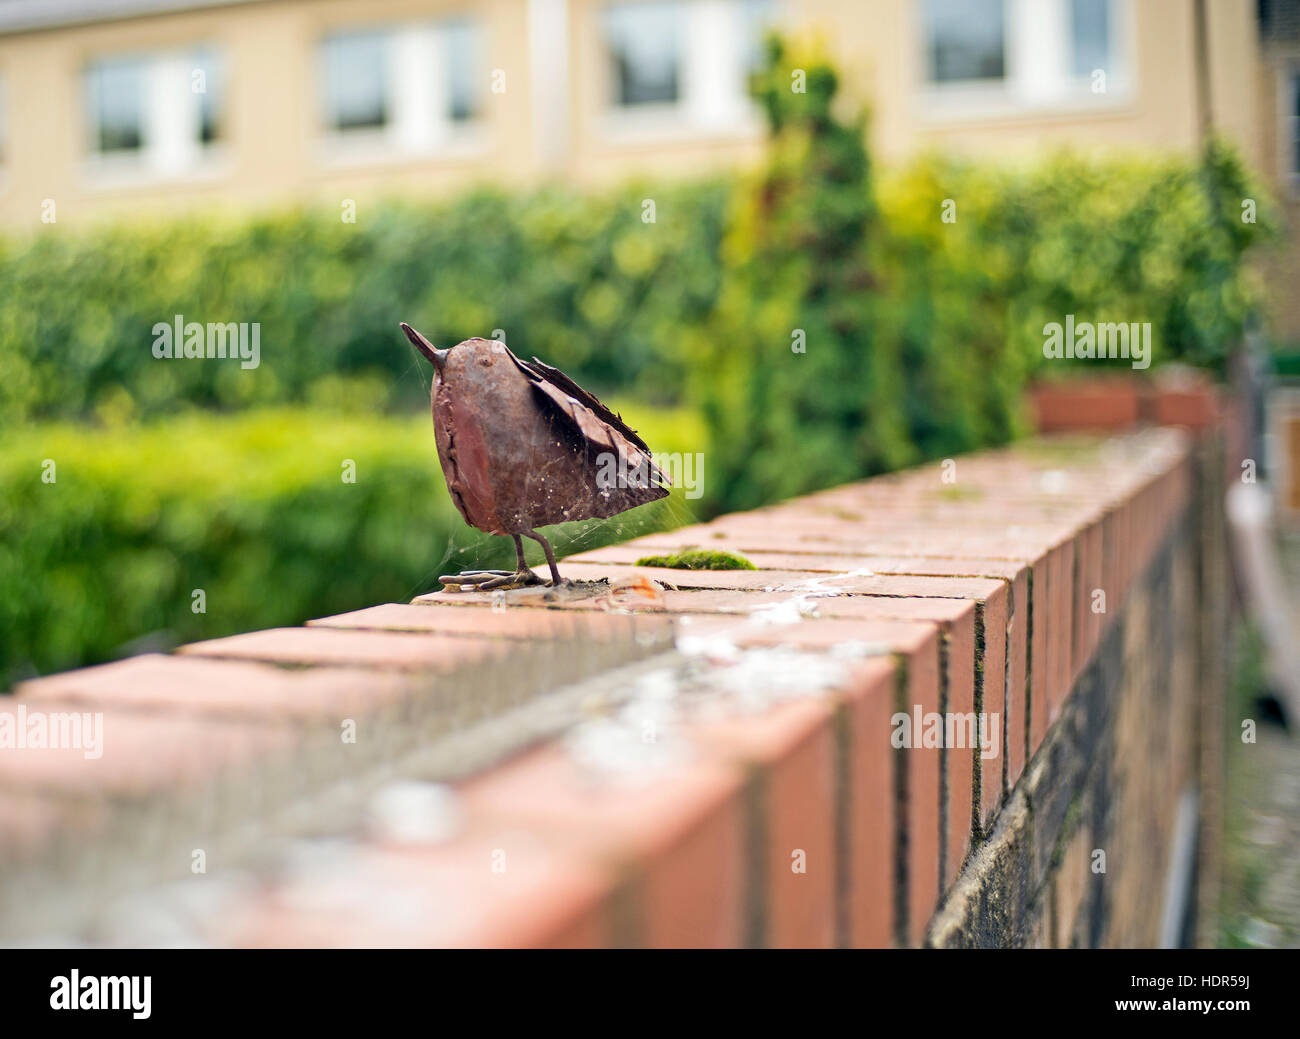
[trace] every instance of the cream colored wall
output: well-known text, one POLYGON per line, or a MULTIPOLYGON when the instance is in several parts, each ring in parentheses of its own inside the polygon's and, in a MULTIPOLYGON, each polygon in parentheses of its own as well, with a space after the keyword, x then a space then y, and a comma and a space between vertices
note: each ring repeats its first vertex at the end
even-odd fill
MULTIPOLYGON (((923 75, 918 4, 905 0, 785 0, 788 24, 823 41, 837 61, 849 96, 870 99, 873 144, 882 159, 897 159, 927 147, 1001 156, 1031 154, 1057 145, 1078 148, 1195 150, 1198 139, 1193 37, 1193 0, 1131 0, 1130 37, 1135 85, 1129 99, 1085 108, 1070 107, 977 118, 946 116, 929 111, 919 95, 923 75)), ((751 141, 684 138, 648 141, 641 146, 614 143, 598 131, 597 112, 606 92, 605 65, 599 51, 596 14, 605 0, 571 0, 577 164, 584 179, 693 168, 695 163, 746 159, 756 154, 751 141)), ((1253 5, 1245 0, 1209 0, 1214 113, 1223 130, 1254 154, 1258 151, 1258 118, 1252 86, 1258 53, 1253 5)))
POLYGON ((568 58, 569 62, 569 163, 563 174, 579 182, 590 183, 667 174, 683 177, 731 167, 757 155, 762 137, 756 134, 727 136, 645 132, 615 136, 606 131, 607 99, 610 95, 608 67, 602 48, 600 14, 606 0, 569 0, 568 58))
POLYGON ((1207 0, 1211 69, 1211 101, 1214 125, 1219 132, 1233 141, 1252 164, 1262 170, 1265 164, 1262 118, 1256 86, 1261 66, 1257 16, 1254 3, 1241 0, 1207 0))
MULTIPOLYGON (((898 157, 923 148, 950 149, 980 155, 1014 156, 1066 145, 1076 148, 1129 148, 1152 147, 1186 151, 1194 145, 1196 131, 1191 57, 1192 49, 1191 0, 1134 0, 1131 4, 1134 86, 1131 99, 1081 109, 1065 107, 986 118, 946 117, 928 110, 918 94, 923 75, 923 60, 917 7, 906 0, 890 0, 883 7, 888 16, 881 19, 881 38, 890 44, 888 52, 878 47, 875 56, 878 69, 874 82, 876 144, 882 157, 898 157)), ((822 0, 819 7, 848 7, 822 0)))
POLYGON ((483 0, 471 6, 460 0, 287 0, 0 37, 0 75, 3 79, 7 121, 6 159, 0 174, 0 224, 7 227, 39 222, 43 199, 54 199, 60 224, 127 211, 166 214, 188 206, 253 206, 294 201, 332 202, 353 197, 361 207, 387 193, 414 191, 436 193, 488 178, 513 183, 533 174, 530 123, 526 34, 519 0, 483 0), (418 20, 472 10, 487 22, 487 62, 506 71, 506 92, 485 94, 485 146, 481 154, 449 161, 437 158, 345 165, 322 158, 316 103, 316 41, 327 31, 344 26, 418 20), (81 99, 83 70, 90 59, 120 53, 188 47, 204 43, 220 47, 226 64, 228 90, 222 160, 202 172, 169 181, 140 178, 128 186, 99 187, 86 171, 81 99))
MULTIPOLYGON (((373 199, 387 192, 441 192, 473 180, 529 181, 544 172, 534 140, 527 0, 277 0, 270 2, 0 37, 0 74, 5 82, 9 128, 0 198, 0 219, 11 225, 39 220, 42 199, 55 198, 62 219, 141 209, 167 212, 194 203, 261 204, 293 200, 373 199), (506 93, 488 95, 484 150, 476 155, 343 165, 322 156, 316 131, 315 40, 341 26, 420 19, 473 10, 488 23, 488 66, 506 71, 506 93), (225 162, 203 175, 101 190, 85 172, 80 98, 82 69, 91 57, 123 51, 189 46, 204 41, 222 48, 229 73, 225 162)), ((1062 110, 977 119, 938 117, 920 101, 921 61, 916 4, 902 0, 785 0, 788 23, 822 36, 840 63, 849 96, 871 98, 874 144, 882 158, 897 158, 926 146, 1011 156, 1055 145, 1190 150, 1197 140, 1192 56, 1192 0, 1133 0, 1136 88, 1131 100, 1092 111, 1062 110)), ((604 118, 607 64, 600 49, 598 13, 606 0, 569 0, 568 164, 549 171, 582 183, 634 176, 689 175, 750 161, 759 155, 762 137, 750 127, 731 134, 610 134, 604 118)), ((1245 0, 1209 0, 1216 120, 1246 147, 1259 148, 1253 10, 1245 0)))

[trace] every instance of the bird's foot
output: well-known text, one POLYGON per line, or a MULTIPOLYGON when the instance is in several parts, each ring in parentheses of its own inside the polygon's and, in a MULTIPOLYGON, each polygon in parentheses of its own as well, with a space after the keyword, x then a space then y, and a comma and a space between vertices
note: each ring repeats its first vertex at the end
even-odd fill
POLYGON ((540 585, 549 583, 530 569, 524 569, 513 572, 498 570, 486 570, 466 571, 456 575, 445 575, 438 578, 445 588, 458 591, 464 589, 481 591, 498 590, 508 590, 540 585))

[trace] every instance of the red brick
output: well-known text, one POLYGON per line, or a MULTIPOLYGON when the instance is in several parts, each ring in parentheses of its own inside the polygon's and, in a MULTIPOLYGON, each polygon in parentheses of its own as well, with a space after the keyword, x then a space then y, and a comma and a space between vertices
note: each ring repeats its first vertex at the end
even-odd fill
MULTIPOLYGON (((905 941, 918 946, 936 906, 940 892, 939 852, 941 836, 939 821, 940 783, 940 750, 915 746, 894 750, 893 758, 903 780, 902 816, 898 833, 905 843, 906 924, 905 941)), ((924 714, 939 711, 938 632, 933 632, 906 652, 898 654, 898 684, 895 690, 895 711, 911 715, 915 705, 924 714)))
POLYGON ((929 599, 899 599, 864 596, 825 600, 832 614, 790 622, 754 623, 727 615, 683 618, 683 634, 711 637, 725 636, 740 646, 787 646, 805 650, 824 649, 856 642, 877 647, 881 653, 910 651, 917 639, 932 633, 935 624, 944 632, 953 632, 966 651, 950 654, 951 682, 974 689, 974 603, 967 600, 929 599))
POLYGON ((307 622, 309 627, 428 633, 448 636, 463 635, 522 640, 550 638, 588 638, 611 639, 650 634, 666 634, 671 625, 667 619, 648 617, 637 619, 614 615, 575 615, 531 605, 510 605, 505 609, 488 609, 477 603, 479 609, 465 609, 457 605, 412 605, 389 603, 307 622))
MULTIPOLYGON (((562 575, 569 579, 583 581, 614 580, 631 577, 644 577, 675 588, 730 589, 746 589, 761 590, 771 586, 800 583, 814 579, 836 580, 835 576, 809 571, 696 571, 626 565, 573 563, 566 559, 562 567, 562 575)), ((464 595, 476 593, 458 593, 464 595)))
POLYGON ((23 683, 15 692, 35 702, 52 699, 96 709, 115 708, 155 709, 213 716, 260 717, 278 720, 305 720, 334 719, 370 711, 401 699, 407 687, 400 675, 349 668, 288 669, 255 662, 150 654, 95 667, 63 673, 23 683))
POLYGON ((1135 553, 1132 537, 1133 512, 1131 499, 1126 499, 1117 506, 1115 525, 1116 566, 1118 571, 1117 586, 1119 590, 1121 608, 1127 600, 1128 592, 1135 577, 1135 553))
MULTIPOLYGON (((845 572, 860 568, 875 569, 872 563, 880 561, 880 557, 845 553, 830 554, 758 551, 746 553, 746 558, 760 570, 773 570, 815 572, 845 572)), ((565 568, 573 564, 595 564, 634 565, 640 559, 663 554, 632 543, 624 543, 566 557, 565 568)))
POLYGON ((565 573, 574 579, 587 580, 641 576, 682 589, 740 589, 796 592, 822 590, 833 590, 844 594, 948 597, 953 598, 978 598, 998 583, 989 579, 861 574, 851 571, 839 575, 806 571, 697 571, 604 564, 574 564, 566 562, 565 573))
POLYGON ((1109 616, 1118 609, 1116 590, 1107 583, 1105 552, 1105 513, 1098 513, 1085 531, 1089 561, 1088 606, 1089 629, 1087 647, 1087 660, 1091 660, 1100 648, 1101 637, 1109 616), (1099 588, 1105 595, 1105 613, 1093 613, 1092 591, 1099 588))
POLYGON ((582 948, 607 946, 614 931, 611 876, 590 858, 585 847, 521 828, 483 828, 443 846, 409 848, 362 845, 335 870, 287 878, 221 925, 220 943, 249 947, 366 947, 582 948))
POLYGON ((703 542, 697 533, 687 534, 677 531, 651 536, 629 543, 649 554, 667 549, 701 545, 722 548, 747 555, 759 552, 866 555, 894 558, 905 556, 1025 560, 1025 554, 1040 551, 1035 545, 1053 543, 1062 536, 1059 523, 1038 524, 1004 523, 992 528, 955 529, 951 524, 925 529, 913 522, 898 527, 861 529, 841 524, 824 525, 796 517, 784 529, 769 522, 759 526, 744 525, 718 526, 703 542))
MULTIPOLYGON (((967 716, 975 713, 975 677, 977 665, 993 678, 985 686, 985 712, 999 717, 999 753, 980 763, 989 781, 980 794, 982 824, 990 824, 1001 801, 1005 711, 1007 587, 1003 582, 990 581, 986 588, 988 594, 979 604, 992 635, 986 636, 982 659, 977 656, 975 637, 976 604, 968 600, 907 599, 884 596, 837 597, 817 602, 830 616, 788 626, 769 624, 759 626, 731 621, 707 623, 682 621, 682 636, 727 636, 740 645, 796 644, 802 648, 827 647, 851 641, 877 642, 892 647, 912 633, 906 628, 885 629, 880 626, 887 622, 933 621, 939 623, 945 640, 948 667, 944 676, 948 711, 967 716)), ((953 882, 971 845, 975 763, 980 751, 975 746, 944 749, 948 803, 944 887, 953 882)))
POLYGON ((1028 667, 1029 675, 1029 701, 1026 707, 1028 730, 1027 761, 1034 755, 1044 739, 1051 721, 1051 703, 1048 693, 1051 666, 1049 650, 1048 630, 1052 622, 1051 599, 1051 579, 1054 573, 1049 554, 1032 569, 1031 620, 1030 647, 1028 667))
POLYGON ((48 848, 61 840, 65 845, 75 841, 84 842, 103 830, 108 814, 102 805, 82 799, 63 798, 21 789, 0 791, 0 862, 10 863, 35 859, 48 848))
MULTIPOLYGON (((89 749, 0 749, 0 788, 55 792, 81 796, 140 796, 166 793, 183 786, 206 782, 235 767, 250 772, 259 757, 289 749, 294 744, 290 734, 283 728, 206 718, 200 719, 95 708, 91 713, 103 713, 99 757, 85 757, 89 749)), ((20 706, 27 706, 29 720, 33 713, 87 712, 85 704, 66 704, 43 699, 24 705, 11 702, 0 707, 0 715, 12 715, 17 726, 20 706)))
POLYGON ((1048 724, 1054 722, 1071 690, 1073 669, 1072 657, 1073 631, 1076 621, 1075 600, 1075 547, 1073 541, 1066 541, 1049 553, 1048 569, 1049 581, 1049 609, 1047 629, 1048 677, 1047 699, 1049 705, 1048 724))
POLYGON ((896 932, 893 903, 895 886, 895 792, 893 768, 895 753, 890 744, 895 684, 893 661, 876 658, 862 663, 840 693, 842 727, 846 744, 845 793, 847 868, 844 874, 846 939, 850 946, 875 948, 893 945, 896 932))
POLYGON ((278 628, 209 640, 180 647, 179 653, 210 657, 240 659, 302 665, 359 665, 396 670, 442 670, 476 661, 503 649, 496 639, 373 631, 352 631, 323 628, 278 628))
POLYGON ((638 783, 584 773, 560 748, 546 747, 526 754, 461 787, 468 809, 478 818, 498 824, 515 823, 585 841, 611 867, 627 872, 632 918, 628 940, 653 947, 733 947, 743 942, 743 814, 740 773, 715 762, 696 762, 638 783))
POLYGON ((754 941, 763 946, 778 948, 829 948, 835 944, 837 879, 835 826, 837 807, 835 742, 831 725, 832 705, 823 699, 801 699, 780 704, 758 716, 735 716, 715 721, 687 723, 686 732, 708 750, 743 765, 747 772, 751 819, 762 813, 762 827, 748 840, 762 858, 762 868, 751 883, 761 886, 750 912, 756 912, 754 941), (802 872, 795 872, 797 854, 802 872))
POLYGON ((1074 540, 1076 557, 1075 568, 1077 582, 1075 591, 1072 653, 1071 688, 1075 684, 1095 652, 1100 632, 1102 614, 1094 613, 1094 594, 1099 589, 1107 594, 1106 609, 1110 609, 1109 593, 1103 588, 1101 578, 1102 552, 1100 519, 1084 527, 1074 540))
POLYGON ((1007 630, 1010 599, 1006 584, 1000 584, 981 603, 984 641, 982 660, 982 711, 987 718, 996 717, 998 726, 997 753, 985 758, 978 745, 979 719, 976 731, 977 745, 969 752, 979 759, 980 774, 979 797, 980 831, 989 829, 1001 803, 1003 788, 1003 756, 1005 752, 1007 712, 1006 697, 1007 665, 1007 630))
POLYGON ((1218 417, 1218 409, 1212 386, 1195 389, 1179 390, 1163 388, 1156 392, 1152 401, 1154 421, 1159 424, 1184 426, 1193 429, 1203 429, 1214 424, 1218 417))
MULTIPOLYGON (((1025 700, 1028 669, 1029 567, 1013 561, 1003 560, 964 561, 960 560, 918 559, 904 564, 915 564, 919 572, 967 577, 980 576, 1006 577, 1010 582, 1010 594, 989 585, 983 605, 994 631, 986 634, 987 648, 986 673, 994 676, 992 683, 986 678, 986 712, 995 713, 1012 728, 1001 728, 1002 745, 1008 755, 1008 780, 1013 785, 1023 770, 1025 755, 1025 700), (1008 705, 1006 695, 1009 680, 1014 700, 1008 705), (1006 620, 1008 604, 1012 607, 1014 620, 1006 620), (1010 669, 1005 665, 1010 652, 1010 669)), ((916 601, 874 598, 870 606, 852 606, 867 597, 819 600, 817 608, 830 615, 850 611, 863 616, 896 617, 901 614, 926 619, 943 619, 916 601)), ((990 822, 1001 795, 1002 781, 1001 755, 992 759, 992 781, 981 784, 985 823, 990 822)))
POLYGON ((1097 636, 1099 641, 1121 611, 1124 601, 1125 590, 1123 585, 1120 540, 1121 508, 1114 506, 1108 508, 1101 520, 1101 585, 1107 592, 1107 612, 1101 619, 1097 636))
POLYGON ((1041 383, 1031 389, 1030 396, 1035 417, 1035 425, 1040 433, 1077 429, 1120 430, 1134 427, 1139 420, 1141 405, 1139 386, 1135 380, 1127 377, 1108 378, 1103 376, 1041 383))
MULTIPOLYGON (((856 641, 884 644, 897 653, 914 654, 918 637, 933 638, 932 632, 915 624, 916 620, 937 623, 946 644, 947 672, 935 670, 936 682, 941 678, 948 692, 948 710, 957 713, 974 712, 975 654, 975 604, 967 600, 909 599, 861 596, 827 601, 839 617, 807 621, 793 626, 765 625, 736 639, 740 645, 794 643, 804 648, 856 641)), ((944 888, 954 880, 970 846, 974 775, 974 750, 953 748, 935 752, 944 755, 947 775, 947 831, 943 841, 945 855, 944 888)), ((925 709, 939 711, 939 688, 935 689, 935 707, 925 709)))
POLYGON ((1007 723, 1004 727, 1007 790, 1013 789, 1023 772, 1026 761, 1026 749, 1030 736, 1028 728, 1027 703, 1030 682, 1029 667, 1029 638, 1032 608, 1030 597, 1030 585, 1031 567, 1024 567, 1011 583, 1011 609, 1006 642, 1009 664, 1007 670, 1006 703, 1005 707, 1007 723))
MULTIPOLYGON (((976 791, 974 769, 977 751, 970 747, 945 746, 943 753, 947 790, 945 866, 940 885, 945 891, 957 877, 972 843, 972 823, 976 791)), ((946 673, 940 673, 941 689, 946 689, 946 702, 940 709, 955 715, 968 715, 975 711, 975 688, 978 659, 976 640, 976 605, 970 602, 966 613, 942 626, 944 642, 941 658, 946 661, 946 673)))

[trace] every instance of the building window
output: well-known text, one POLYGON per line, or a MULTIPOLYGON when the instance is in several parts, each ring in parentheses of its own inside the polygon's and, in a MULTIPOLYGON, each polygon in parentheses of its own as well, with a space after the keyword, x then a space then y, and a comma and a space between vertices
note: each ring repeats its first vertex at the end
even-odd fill
POLYGON ((761 70, 766 58, 764 45, 766 35, 775 25, 778 11, 775 0, 741 0, 741 29, 743 52, 743 65, 747 75, 752 76, 761 70))
POLYGON ((763 36, 774 23, 781 4, 775 0, 633 0, 605 3, 601 25, 608 71, 603 130, 611 137, 629 139, 697 133, 750 136, 761 131, 761 120, 749 92, 753 74, 763 64, 763 36))
POLYGON ((209 48, 195 50, 97 59, 88 64, 84 76, 87 149, 96 173, 120 172, 165 177, 186 175, 204 162, 206 152, 221 139, 223 115, 223 73, 219 55, 209 48))
POLYGON ((926 0, 924 10, 929 79, 936 83, 1003 79, 1006 73, 1006 45, 1004 0, 926 0))
POLYGON ((614 102, 621 106, 674 103, 679 99, 682 57, 682 10, 680 4, 671 2, 619 4, 605 11, 605 34, 613 68, 614 102))
POLYGON ((107 59, 92 64, 87 74, 88 98, 93 151, 103 154, 141 151, 145 144, 145 102, 149 65, 144 59, 107 59))
POLYGON ((1126 60, 1128 0, 925 0, 920 26, 925 57, 923 88, 935 111, 942 114, 997 117, 1021 111, 1060 107, 1074 109, 1126 99, 1130 90, 1126 60))
POLYGON ((322 45, 324 116, 327 127, 336 132, 381 129, 388 123, 389 113, 388 51, 389 40, 387 35, 378 31, 337 35, 327 38, 322 45))
POLYGON ((198 98, 199 139, 203 145, 211 145, 224 135, 224 96, 225 90, 224 67, 218 56, 212 51, 204 50, 196 54, 191 72, 191 90, 198 98))
POLYGON ((1070 0, 1070 37, 1072 70, 1076 77, 1089 77, 1098 69, 1105 70, 1111 63, 1110 0, 1070 0))
POLYGON ((481 23, 466 18, 437 22, 421 22, 334 34, 322 40, 320 53, 322 120, 328 147, 335 149, 334 156, 346 161, 382 159, 391 154, 432 155, 451 145, 474 142, 474 123, 482 116, 488 80, 481 23))
POLYGON ((449 117, 454 123, 463 123, 478 117, 482 114, 484 79, 483 74, 481 27, 466 19, 446 24, 442 31, 442 43, 445 62, 449 117))

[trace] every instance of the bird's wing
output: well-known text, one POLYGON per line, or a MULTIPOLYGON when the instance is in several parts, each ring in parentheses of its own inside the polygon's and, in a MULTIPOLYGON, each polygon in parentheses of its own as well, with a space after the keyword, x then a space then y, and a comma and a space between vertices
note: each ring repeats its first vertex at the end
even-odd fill
POLYGON ((614 451, 630 472, 645 466, 649 477, 649 490, 656 491, 647 501, 662 497, 672 483, 652 459, 650 449, 643 439, 614 412, 560 370, 534 358, 532 362, 524 362, 511 352, 511 357, 533 384, 535 388, 559 416, 597 450, 614 451))
POLYGON ((649 447, 632 428, 625 423, 620 416, 601 403, 596 396, 583 388, 557 368, 548 365, 534 357, 532 362, 525 362, 516 357, 516 362, 535 381, 542 380, 563 391, 566 396, 572 397, 592 412, 601 420, 622 434, 626 439, 646 453, 650 452, 649 447))

